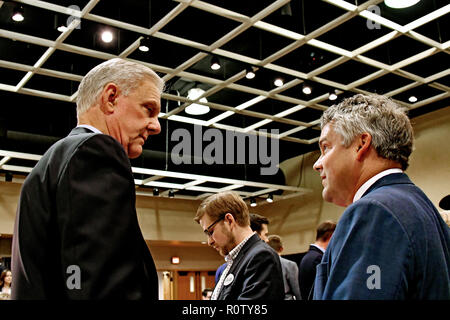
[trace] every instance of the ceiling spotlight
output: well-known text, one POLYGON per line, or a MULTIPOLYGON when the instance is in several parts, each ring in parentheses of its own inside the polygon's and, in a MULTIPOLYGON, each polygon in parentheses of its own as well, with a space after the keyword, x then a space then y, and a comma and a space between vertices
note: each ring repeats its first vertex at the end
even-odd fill
POLYGON ((211 61, 211 66, 210 66, 212 70, 219 70, 221 67, 219 60, 217 57, 213 56, 212 60, 211 61))
POLYGON ((62 33, 68 30, 68 28, 64 25, 62 25, 58 27, 57 30, 62 33))
MULTIPOLYGON (((185 112, 192 115, 200 115, 208 113, 210 109, 208 106, 203 105, 195 103, 192 103, 192 104, 185 108, 185 112)), ((196 100, 206 92, 202 89, 198 88, 191 88, 188 92, 187 98, 191 100, 196 100)), ((206 98, 204 97, 199 100, 199 101, 204 103, 208 102, 206 98)))
POLYGON ((398 9, 410 7, 421 1, 419 0, 384 0, 385 5, 392 8, 398 9))
POLYGON ((146 37, 140 40, 139 50, 143 52, 148 52, 150 47, 149 40, 149 39, 150 38, 146 37))
POLYGON ((113 39, 113 36, 112 32, 108 31, 104 31, 101 36, 102 41, 106 43, 110 43, 113 39))
POLYGON ((153 188, 153 196, 159 196, 159 189, 157 188, 153 188))
POLYGON ((23 6, 20 6, 15 8, 12 16, 12 19, 17 22, 20 22, 24 20, 24 10, 23 6))
POLYGON ((172 189, 168 191, 170 192, 168 193, 169 197, 170 198, 174 198, 174 192, 172 189))
POLYGON ((256 200, 255 202, 255 198, 251 198, 250 201, 250 206, 252 207, 256 207, 257 205, 256 200))
POLYGON ((272 203, 273 201, 273 195, 271 194, 270 193, 266 199, 267 202, 272 203))
POLYGON ((274 84, 276 87, 280 87, 283 86, 284 82, 283 83, 283 79, 279 78, 277 78, 274 80, 274 84))
POLYGON ((248 79, 252 79, 255 78, 255 72, 251 69, 253 68, 250 68, 246 70, 246 75, 244 76, 248 79))
POLYGON ((409 102, 413 103, 417 102, 418 98, 417 100, 417 97, 414 96, 410 96, 408 100, 409 102))
POLYGON ((312 90, 311 86, 310 86, 306 84, 304 84, 302 90, 303 93, 307 95, 311 94, 312 90))
POLYGON ((333 101, 337 99, 337 97, 336 93, 332 92, 334 93, 330 93, 328 99, 329 97, 329 100, 333 101))

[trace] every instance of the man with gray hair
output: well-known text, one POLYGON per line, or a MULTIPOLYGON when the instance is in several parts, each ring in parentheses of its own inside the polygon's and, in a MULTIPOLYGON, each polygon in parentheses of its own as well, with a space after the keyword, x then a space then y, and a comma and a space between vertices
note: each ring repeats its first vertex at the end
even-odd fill
POLYGON ((319 142, 321 155, 313 167, 320 175, 324 189, 322 193, 324 200, 346 207, 322 259, 317 268, 314 291, 314 299, 450 299, 450 232, 433 204, 421 190, 413 184, 403 171, 408 167, 408 159, 412 151, 413 133, 410 122, 404 110, 387 98, 379 95, 364 95, 358 94, 327 109, 321 118, 322 131, 319 142))
POLYGON ((160 98, 164 83, 157 73, 142 65, 117 58, 100 64, 87 73, 80 84, 77 99, 78 126, 72 130, 68 136, 51 146, 24 181, 19 200, 13 237, 12 262, 13 280, 12 299, 158 299, 158 280, 153 260, 139 228, 135 205, 135 187, 129 159, 138 157, 148 136, 160 133, 158 117, 160 110, 160 98))

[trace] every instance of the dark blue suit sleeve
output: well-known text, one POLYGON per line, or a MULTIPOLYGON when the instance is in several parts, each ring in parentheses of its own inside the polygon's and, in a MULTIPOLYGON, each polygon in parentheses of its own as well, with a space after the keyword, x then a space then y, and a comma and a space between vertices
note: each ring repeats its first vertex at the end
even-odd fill
POLYGON ((340 221, 323 258, 322 263, 318 265, 315 283, 314 299, 404 299, 408 280, 413 271, 407 268, 413 256, 409 238, 394 214, 376 200, 367 201, 362 199, 347 209, 340 221))

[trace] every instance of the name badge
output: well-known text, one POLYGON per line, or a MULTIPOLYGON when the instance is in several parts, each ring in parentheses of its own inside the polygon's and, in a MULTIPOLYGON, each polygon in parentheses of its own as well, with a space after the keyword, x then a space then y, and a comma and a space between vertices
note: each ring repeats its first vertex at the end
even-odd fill
POLYGON ((228 274, 224 281, 224 286, 227 286, 232 283, 234 279, 234 275, 233 274, 229 274, 229 276, 228 274))

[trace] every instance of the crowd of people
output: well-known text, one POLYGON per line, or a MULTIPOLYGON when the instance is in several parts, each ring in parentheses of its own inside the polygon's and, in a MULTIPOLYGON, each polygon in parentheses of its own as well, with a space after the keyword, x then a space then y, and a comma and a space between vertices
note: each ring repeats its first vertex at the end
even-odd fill
MULTIPOLYGON (((320 156, 313 167, 319 175, 323 186, 322 199, 347 208, 336 226, 332 221, 318 227, 316 240, 298 266, 280 256, 284 246, 280 236, 267 237, 269 221, 259 218, 260 230, 239 193, 231 191, 214 194, 201 203, 194 219, 200 226, 208 241, 225 259, 211 295, 210 300, 359 299, 450 299, 450 230, 431 201, 405 174, 413 147, 413 131, 406 111, 385 96, 357 94, 325 110, 321 118, 320 156)), ((138 63, 117 58, 101 63, 86 74, 80 84, 77 97, 77 125, 68 136, 55 143, 42 157, 26 178, 19 198, 13 238, 11 272, 2 273, 2 292, 10 294, 13 299, 158 299, 158 280, 154 262, 140 230, 136 213, 134 180, 129 159, 140 156, 147 138, 162 131, 158 119, 164 82, 154 71, 138 63), (12 275, 14 281, 11 292, 8 282, 12 275)))

